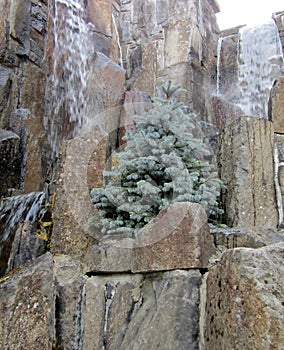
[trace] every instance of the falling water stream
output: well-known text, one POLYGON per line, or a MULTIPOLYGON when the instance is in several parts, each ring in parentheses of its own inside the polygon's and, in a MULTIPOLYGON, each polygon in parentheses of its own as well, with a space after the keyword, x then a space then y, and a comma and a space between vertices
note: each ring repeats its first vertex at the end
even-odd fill
MULTIPOLYGON (((46 212, 45 202, 46 198, 45 194, 42 192, 32 192, 28 194, 11 197, 5 200, 0 207, 0 234, 1 232, 0 241, 0 276, 5 273, 8 266, 8 261, 17 230, 25 223, 33 223, 38 222, 42 219, 46 212)), ((21 254, 21 252, 17 252, 17 254, 21 254)), ((35 251, 35 247, 32 247, 35 251)))
POLYGON ((272 19, 270 22, 256 27, 245 27, 240 29, 239 36, 239 69, 238 76, 240 92, 240 98, 239 105, 246 115, 260 117, 268 118, 268 103, 270 91, 276 78, 282 75, 283 69, 283 56, 281 43, 277 27, 272 19))
POLYGON ((217 96, 221 95, 220 94, 220 78, 221 74, 220 69, 221 51, 222 47, 223 37, 221 37, 218 39, 217 50, 217 90, 216 88, 217 96))
MULTIPOLYGON (((244 27, 239 30, 238 44, 237 49, 237 58, 238 66, 236 75, 231 77, 232 81, 231 86, 229 81, 226 82, 227 89, 222 88, 223 73, 221 64, 223 56, 223 46, 224 38, 220 37, 218 41, 217 52, 217 74, 216 95, 241 108, 244 115, 264 118, 268 118, 268 103, 271 89, 276 79, 283 74, 284 70, 282 47, 277 26, 273 20, 264 24, 254 27, 244 27)), ((232 69, 233 72, 233 67, 225 67, 225 69, 232 69)))
POLYGON ((16 196, 6 199, 4 203, 0 209, 0 223, 5 221, 5 230, 1 237, 2 242, 3 241, 7 240, 10 231, 15 227, 21 222, 25 222, 29 221, 32 222, 39 218, 46 210, 42 208, 45 200, 45 194, 42 192, 32 192, 28 194, 16 196))
POLYGON ((59 119, 65 114, 66 123, 73 127, 72 133, 68 137, 74 137, 80 128, 88 122, 90 115, 91 96, 88 92, 88 83, 90 76, 90 64, 93 59, 95 54, 95 50, 93 42, 93 32, 94 28, 93 24, 87 22, 86 7, 83 0, 55 0, 54 19, 53 23, 54 43, 52 83, 53 111, 53 115, 51 122, 49 141, 54 152, 57 152, 61 141, 62 135, 60 134, 63 122, 59 119))
POLYGON ((120 43, 118 30, 115 18, 113 14, 112 15, 112 21, 114 28, 115 33, 118 47, 119 53, 119 59, 120 65, 123 69, 123 61, 122 48, 120 43))

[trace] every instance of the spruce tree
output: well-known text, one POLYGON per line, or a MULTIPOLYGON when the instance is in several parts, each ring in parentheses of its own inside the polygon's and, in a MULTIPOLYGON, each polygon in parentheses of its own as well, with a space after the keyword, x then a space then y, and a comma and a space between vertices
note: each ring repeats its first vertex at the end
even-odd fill
POLYGON ((199 203, 204 207, 208 214, 216 214, 220 212, 217 200, 220 193, 221 182, 218 177, 215 167, 206 160, 210 154, 207 146, 200 137, 195 136, 196 124, 195 115, 191 113, 185 113, 184 105, 176 100, 174 96, 183 90, 169 83, 161 88, 165 95, 165 99, 155 99, 152 109, 142 116, 137 115, 133 117, 136 129, 135 133, 128 133, 124 138, 127 142, 125 149, 116 155, 119 163, 109 172, 105 172, 108 181, 105 187, 92 189, 93 201, 100 214, 103 233, 112 234, 122 232, 127 232, 133 235, 159 213, 160 210, 171 203, 185 201, 199 203))

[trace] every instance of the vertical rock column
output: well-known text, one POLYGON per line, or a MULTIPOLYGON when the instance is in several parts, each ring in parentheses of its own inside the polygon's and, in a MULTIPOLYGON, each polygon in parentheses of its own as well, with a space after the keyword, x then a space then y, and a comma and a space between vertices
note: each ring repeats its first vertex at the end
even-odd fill
POLYGON ((276 24, 278 28, 279 32, 280 39, 282 43, 282 48, 284 52, 284 11, 282 11, 275 13, 273 16, 276 24))
POLYGON ((170 0, 147 0, 142 2, 138 0, 124 1, 122 3, 121 13, 122 37, 122 50, 124 62, 127 73, 127 82, 129 90, 137 90, 144 91, 151 96, 155 95, 157 86, 171 79, 175 84, 179 84, 188 91, 183 97, 185 103, 203 119, 210 119, 211 107, 211 97, 208 93, 215 84, 216 73, 216 61, 215 52, 217 44, 218 27, 216 21, 215 13, 219 11, 219 7, 216 1, 205 0, 201 1, 185 0, 176 1, 170 0))
POLYGON ((263 349, 283 349, 284 343, 283 294, 283 277, 284 271, 282 262, 284 255, 284 244, 280 243, 258 249, 240 248, 228 250, 222 257, 220 262, 209 271, 207 281, 207 300, 205 322, 205 349, 244 349, 248 350, 263 349))
POLYGON ((22 177, 17 185, 12 187, 23 189, 27 192, 40 190, 44 181, 41 161, 42 153, 42 137, 45 101, 46 68, 44 64, 46 34, 47 30, 48 0, 23 1, 11 0, 3 2, 0 6, 2 17, 0 24, 0 124, 2 128, 11 130, 20 137, 20 145, 19 150, 21 154, 17 157, 21 160, 22 172, 19 167, 18 178, 22 177))
POLYGON ((275 194, 274 177, 273 150, 273 132, 272 123, 267 120, 250 117, 243 117, 237 120, 222 133, 219 138, 218 158, 220 169, 220 176, 226 187, 223 194, 223 201, 227 224, 230 226, 243 226, 247 227, 258 226, 270 228, 275 228, 278 222, 278 218, 275 194))
POLYGON ((274 136, 275 142, 275 182, 276 186, 277 202, 279 214, 279 223, 282 227, 283 223, 283 216, 284 212, 283 209, 284 187, 284 123, 283 119, 284 107, 284 77, 282 76, 276 81, 274 86, 271 91, 269 105, 269 116, 273 123, 274 127, 275 137, 274 136))

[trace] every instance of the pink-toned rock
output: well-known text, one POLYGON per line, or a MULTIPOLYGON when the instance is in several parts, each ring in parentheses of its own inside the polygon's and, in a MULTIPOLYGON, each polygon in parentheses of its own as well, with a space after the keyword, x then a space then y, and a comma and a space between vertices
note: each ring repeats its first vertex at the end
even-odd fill
POLYGON ((222 131, 240 117, 244 115, 244 114, 241 108, 219 97, 213 97, 212 100, 212 104, 214 111, 215 119, 214 123, 215 123, 219 131, 222 131))
POLYGON ((171 205, 162 210, 159 215, 143 228, 134 239, 112 236, 106 236, 99 245, 91 247, 85 255, 84 260, 84 273, 92 273, 137 272, 161 271, 177 269, 207 268, 209 259, 215 252, 207 221, 207 216, 204 210, 199 204, 187 202, 179 202, 171 205))
POLYGON ((160 214, 147 225, 138 233, 135 244, 134 263, 132 271, 136 272, 174 270, 172 269, 204 268, 208 267, 208 260, 215 251, 207 222, 207 216, 204 210, 199 204, 186 202, 174 203, 160 212, 160 214))
POLYGON ((87 14, 88 22, 92 23, 95 29, 92 34, 94 45, 97 51, 101 52, 105 54, 109 57, 115 62, 119 64, 121 63, 121 55, 119 42, 120 40, 120 12, 121 2, 118 0, 87 0, 86 4, 87 10, 87 14))
POLYGON ((142 91, 127 91, 125 94, 125 98, 123 107, 120 120, 119 135, 119 145, 126 143, 122 139, 126 132, 135 132, 135 127, 133 119, 133 115, 142 115, 150 109, 152 105, 151 100, 148 94, 142 91))
POLYGON ((79 133, 76 137, 66 143, 62 152, 62 159, 58 182, 58 193, 55 210, 55 219, 51 245, 51 252, 59 252, 76 256, 83 256, 90 246, 95 243, 101 235, 99 231, 89 227, 89 220, 96 214, 91 199, 90 190, 94 187, 104 187, 103 173, 111 150, 115 149, 118 135, 120 116, 124 94, 125 71, 102 53, 96 53, 90 74, 87 90, 90 96, 94 96, 92 102, 87 108, 91 108, 90 114, 94 117, 79 133))
POLYGON ((12 272, 1 281, 0 286, 0 343, 2 349, 45 349, 51 349, 55 336, 55 285, 53 275, 53 260, 51 254, 47 253, 28 264, 12 272))
POLYGON ((82 257, 91 246, 97 242, 96 237, 99 233, 93 230, 91 237, 89 230, 86 226, 90 218, 96 213, 89 193, 87 173, 88 164, 91 154, 88 154, 88 144, 92 150, 91 144, 92 140, 78 148, 82 140, 78 139, 74 139, 66 143, 62 148, 62 160, 58 170, 59 174, 57 183, 56 200, 54 210, 54 223, 50 246, 50 249, 53 254, 57 253, 66 254, 78 258, 82 257))
POLYGON ((112 32, 112 11, 111 9, 112 5, 112 1, 108 0, 89 0, 87 1, 88 13, 88 20, 95 25, 96 31, 103 35, 110 36, 111 36, 112 32))

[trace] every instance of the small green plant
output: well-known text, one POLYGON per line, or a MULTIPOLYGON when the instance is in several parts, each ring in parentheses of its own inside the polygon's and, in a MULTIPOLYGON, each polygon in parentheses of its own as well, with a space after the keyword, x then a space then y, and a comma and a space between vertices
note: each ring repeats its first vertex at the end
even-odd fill
POLYGON ((176 100, 174 96, 183 90, 177 86, 173 86, 170 82, 161 88, 165 95, 165 99, 156 99, 151 110, 142 116, 134 116, 136 130, 135 134, 129 133, 124 137, 128 144, 123 151, 116 154, 118 164, 110 171, 105 173, 107 183, 105 188, 96 188, 92 190, 93 201, 100 214, 103 233, 112 234, 122 232, 127 232, 133 235, 159 213, 161 209, 173 202, 189 201, 201 204, 209 214, 221 214, 217 200, 220 193, 221 182, 218 177, 215 167, 206 160, 210 153, 206 145, 200 137, 196 136, 195 115, 191 113, 184 113, 184 105, 176 100))
POLYGON ((36 233, 37 237, 43 240, 47 243, 47 247, 48 251, 50 249, 50 245, 53 227, 54 215, 54 209, 56 197, 56 192, 54 192, 51 198, 51 199, 50 203, 46 203, 45 208, 45 212, 43 217, 42 220, 38 221, 38 229, 36 233))
POLYGON ((53 350, 64 350, 63 346, 61 346, 58 339, 57 338, 53 340, 52 349, 53 350))

